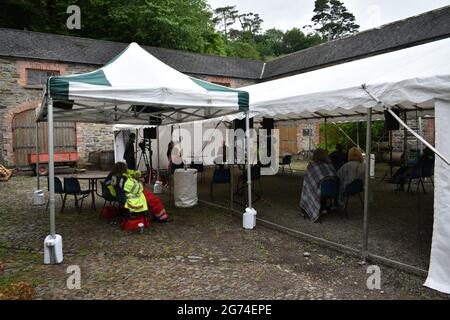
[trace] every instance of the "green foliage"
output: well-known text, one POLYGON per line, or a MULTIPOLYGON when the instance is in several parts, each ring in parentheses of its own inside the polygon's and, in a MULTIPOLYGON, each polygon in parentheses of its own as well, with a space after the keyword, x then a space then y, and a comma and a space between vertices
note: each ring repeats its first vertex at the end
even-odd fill
POLYGON ((317 0, 313 20, 318 28, 318 32, 306 32, 297 27, 285 32, 274 28, 262 31, 262 18, 256 13, 239 13, 235 6, 226 6, 212 10, 205 0, 29 0, 3 0, 2 9, 0 13, 0 27, 23 29, 129 43, 134 41, 141 44, 210 54, 227 55, 251 59, 260 59, 267 60, 317 45, 329 39, 347 34, 357 30, 353 15, 337 0, 317 0), (81 10, 81 30, 68 30, 65 24, 69 15, 66 11, 69 5, 78 5, 81 10))
POLYGON ((235 41, 231 43, 230 43, 227 49, 228 56, 240 57, 241 58, 258 60, 261 58, 259 53, 253 45, 247 42, 241 41, 235 41))
POLYGON ((126 2, 119 0, 23 0, 19 1, 7 0, 5 11, 3 7, 0 16, 1 26, 47 32, 126 42, 136 41, 142 44, 199 52, 224 54, 225 46, 216 34, 212 20, 212 13, 204 0, 131 0, 126 2), (67 30, 66 21, 69 16, 66 12, 67 7, 73 4, 78 5, 81 9, 81 30, 67 30))
POLYGON ((355 18, 353 14, 349 12, 342 2, 338 0, 316 0, 315 3, 314 16, 312 17, 312 21, 316 27, 316 31, 325 39, 332 40, 348 35, 352 34, 358 31, 359 27, 355 22, 355 18))
MULTIPOLYGON (((358 143, 358 131, 359 133, 359 145, 364 151, 366 144, 366 121, 358 122, 339 123, 333 124, 330 119, 327 124, 326 133, 327 131, 327 139, 328 151, 331 152, 335 150, 336 143, 343 144, 344 148, 348 148, 353 145, 350 139, 345 136, 338 128, 342 129, 355 143, 358 143)), ((384 121, 374 121, 372 124, 372 141, 378 141, 383 140, 383 137, 388 137, 384 135, 384 121)), ((321 136, 319 147, 325 148, 325 124, 320 124, 320 138, 321 136)), ((375 144, 371 144, 375 148, 375 144)))

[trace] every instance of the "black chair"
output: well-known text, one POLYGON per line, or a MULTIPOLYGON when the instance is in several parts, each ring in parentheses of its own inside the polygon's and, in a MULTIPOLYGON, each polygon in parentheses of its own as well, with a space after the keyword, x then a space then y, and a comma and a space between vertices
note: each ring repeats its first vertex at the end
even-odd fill
POLYGON ((292 155, 285 155, 282 159, 282 160, 279 164, 281 167, 282 165, 282 171, 284 174, 285 166, 288 165, 292 175, 293 171, 291 167, 292 157, 292 155))
POLYGON ((362 206, 364 209, 364 203, 361 194, 363 193, 364 189, 364 185, 363 180, 359 179, 355 179, 349 184, 346 187, 343 194, 345 200, 345 204, 344 211, 347 218, 348 218, 348 213, 347 208, 349 200, 350 197, 353 196, 358 195, 362 206))
POLYGON ((337 177, 333 177, 329 176, 322 179, 320 183, 321 197, 321 203, 323 208, 329 208, 328 201, 331 201, 331 205, 338 201, 337 200, 339 196, 339 180, 337 177))
POLYGON ((408 181, 408 187, 407 191, 410 192, 411 190, 411 184, 413 180, 417 180, 417 186, 416 190, 417 192, 421 184, 422 188, 424 195, 426 192, 424 184, 424 178, 429 178, 433 186, 434 186, 433 175, 434 177, 434 164, 435 162, 433 158, 429 158, 429 159, 424 160, 421 166, 406 176, 406 178, 408 181))
MULTIPOLYGON (((250 170, 252 183, 253 187, 255 185, 255 181, 258 181, 260 191, 258 194, 255 189, 256 188, 252 188, 252 192, 255 196, 254 200, 251 202, 255 202, 258 201, 262 199, 262 193, 263 193, 261 181, 261 169, 260 165, 256 164, 251 166, 251 172, 250 170)), ((242 194, 245 190, 247 183, 247 170, 245 169, 241 175, 239 177, 237 187, 237 194, 242 194)), ((246 191, 244 195, 247 195, 246 191)))
POLYGON ((61 211, 62 213, 66 205, 65 204, 67 195, 73 195, 75 200, 75 206, 80 214, 82 209, 83 200, 91 194, 92 190, 88 189, 86 189, 82 190, 79 182, 78 179, 74 178, 64 178, 64 189, 65 193, 64 194, 63 205, 61 211), (81 205, 80 206, 79 201, 81 201, 81 205))
POLYGON ((213 185, 216 184, 230 184, 231 182, 231 173, 230 168, 224 168, 226 167, 220 165, 216 165, 215 170, 214 168, 212 180, 210 186, 210 193, 212 201, 213 199, 213 185))
MULTIPOLYGON (((61 181, 58 177, 54 177, 54 184, 55 194, 59 194, 61 197, 62 206, 61 209, 61 214, 63 210, 64 198, 64 189, 61 181)), ((49 201, 47 201, 46 210, 47 210, 49 205, 49 201)), ((49 189, 49 183, 48 185, 48 191, 49 189)))
POLYGON ((104 203, 103 207, 104 209, 106 205, 108 201, 109 203, 109 205, 113 205, 117 201, 115 197, 111 195, 110 190, 109 190, 105 181, 100 181, 101 187, 102 188, 101 197, 105 200, 104 203))

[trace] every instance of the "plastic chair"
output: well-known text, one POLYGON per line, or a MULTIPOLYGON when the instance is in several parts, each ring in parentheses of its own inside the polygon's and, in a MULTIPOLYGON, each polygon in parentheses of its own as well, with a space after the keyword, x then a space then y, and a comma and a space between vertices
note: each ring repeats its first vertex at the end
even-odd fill
POLYGON ((281 167, 282 165, 282 171, 284 174, 285 166, 288 165, 292 175, 293 173, 293 171, 291 167, 292 157, 292 155, 285 155, 282 159, 282 160, 279 164, 281 167))
POLYGON ((73 195, 75 199, 75 206, 80 214, 81 212, 84 198, 88 197, 90 193, 91 195, 92 190, 88 189, 82 190, 79 182, 78 179, 74 178, 64 178, 64 189, 65 193, 64 194, 63 205, 61 211, 62 213, 66 205, 65 204, 67 195, 73 195), (79 203, 80 199, 81 201, 81 206, 79 203))
POLYGON ((363 193, 364 189, 364 185, 363 180, 359 179, 355 179, 349 184, 346 187, 343 194, 345 201, 345 205, 344 209, 346 217, 348 218, 348 213, 347 208, 349 199, 351 196, 358 195, 362 206, 364 209, 364 203, 361 194, 363 193))
MULTIPOLYGON (((64 198, 64 189, 61 181, 58 177, 54 177, 54 184, 55 194, 59 194, 61 197, 62 205, 61 210, 61 214, 63 210, 64 198)), ((47 211, 49 204, 49 200, 47 202, 46 209, 47 211)), ((49 183, 48 185, 48 191, 49 189, 49 183)))
POLYGON ((216 166, 214 170, 212 180, 210 186, 210 193, 212 201, 213 199, 213 185, 216 184, 222 184, 231 183, 231 173, 230 168, 226 168, 222 166, 216 166))

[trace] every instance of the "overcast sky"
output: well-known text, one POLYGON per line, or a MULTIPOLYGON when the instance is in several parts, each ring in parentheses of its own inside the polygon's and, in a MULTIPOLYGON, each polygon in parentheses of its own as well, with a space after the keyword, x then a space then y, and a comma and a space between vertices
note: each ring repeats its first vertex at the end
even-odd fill
MULTIPOLYGON (((274 27, 285 31, 294 27, 301 27, 311 23, 311 18, 313 14, 314 4, 314 0, 207 0, 213 9, 219 7, 236 5, 240 13, 247 13, 249 12, 258 13, 264 21, 262 25, 264 30, 274 27)), ((356 18, 356 22, 360 25, 360 31, 376 27, 380 25, 402 19, 444 6, 450 5, 450 0, 341 0, 350 12, 354 14, 356 18)))

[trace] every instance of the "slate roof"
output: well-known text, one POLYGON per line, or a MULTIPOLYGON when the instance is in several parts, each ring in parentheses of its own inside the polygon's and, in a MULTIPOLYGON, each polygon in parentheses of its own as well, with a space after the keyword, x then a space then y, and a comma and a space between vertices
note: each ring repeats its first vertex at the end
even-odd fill
MULTIPOLYGON (((305 72, 327 66, 400 49, 444 38, 450 37, 450 5, 423 14, 398 21, 342 39, 330 42, 291 54, 266 63, 260 61, 193 53, 154 47, 144 46, 147 51, 165 63, 184 73, 209 75, 258 80, 267 80, 305 72)), ((128 45, 123 43, 67 36, 19 30, 0 28, 0 56, 31 59, 39 59, 60 62, 67 62, 97 65, 103 65, 123 50, 128 45)))
POLYGON ((310 71, 330 65, 358 59, 369 56, 397 50, 432 41, 449 37, 450 35, 450 6, 447 6, 402 20, 390 23, 377 28, 364 31, 349 37, 333 41, 297 52, 291 54, 277 59, 270 62, 266 65, 263 78, 267 79, 310 71))
MULTIPOLYGON (((128 44, 116 42, 75 37, 28 31, 0 28, 0 56, 48 60, 58 62, 67 62, 97 65, 103 65, 109 61, 126 48, 128 44)), ((186 73, 210 75, 250 79, 259 79, 264 62, 238 58, 201 54, 155 47, 143 46, 147 51, 165 63, 181 72, 186 73)))

